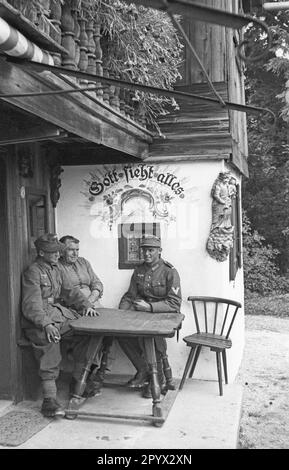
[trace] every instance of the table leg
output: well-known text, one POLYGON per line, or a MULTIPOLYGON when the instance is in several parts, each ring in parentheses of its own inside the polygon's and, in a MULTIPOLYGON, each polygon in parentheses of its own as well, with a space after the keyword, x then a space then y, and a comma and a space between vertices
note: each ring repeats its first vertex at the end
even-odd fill
MULTIPOLYGON (((153 410, 153 416, 162 417, 162 411, 160 403, 161 399, 161 394, 158 377, 157 364, 155 349, 154 341, 154 337, 144 337, 144 345, 145 349, 146 357, 148 363, 150 375, 150 380, 153 403, 152 412, 153 410)), ((163 423, 155 422, 154 424, 157 426, 161 426, 163 423)))
POLYGON ((84 367, 81 375, 79 379, 76 383, 72 398, 70 399, 66 413, 66 418, 71 419, 76 418, 77 414, 76 412, 79 408, 84 399, 82 398, 86 385, 87 380, 90 370, 92 364, 101 347, 102 341, 102 337, 96 337, 92 336, 89 341, 87 353, 87 361, 84 367), (74 413, 69 413, 70 410, 74 413))

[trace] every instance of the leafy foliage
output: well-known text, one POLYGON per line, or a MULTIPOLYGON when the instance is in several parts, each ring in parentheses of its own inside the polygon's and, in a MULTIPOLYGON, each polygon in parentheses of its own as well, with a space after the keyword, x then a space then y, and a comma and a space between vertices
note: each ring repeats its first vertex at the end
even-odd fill
MULTIPOLYGON (((93 17, 97 16, 101 22, 102 32, 103 64, 111 71, 125 80, 161 88, 172 89, 173 84, 181 77, 178 69, 182 60, 182 46, 170 19, 166 13, 153 9, 141 6, 129 5, 119 0, 82 0, 81 5, 93 17)), ((168 103, 177 108, 176 100, 137 91, 132 94, 134 102, 144 110, 150 123, 154 123, 157 115, 167 113, 166 107, 168 103)))
MULTIPOLYGON (((247 101, 253 105, 269 108, 274 111, 277 117, 276 125, 265 131, 260 122, 260 118, 255 116, 248 116, 249 166, 249 179, 244 183, 243 204, 254 229, 258 231, 278 252, 276 256, 276 261, 282 273, 287 272, 289 265, 289 239, 288 235, 289 219, 289 179, 288 153, 289 147, 287 142, 288 124, 285 118, 286 114, 284 106, 284 92, 289 70, 289 60, 285 57, 289 52, 289 42, 288 13, 283 12, 275 16, 270 13, 266 14, 265 22, 270 26, 273 36, 273 42, 270 52, 261 63, 253 64, 248 64, 246 72, 246 87, 247 101)), ((257 35, 255 39, 257 48, 263 49, 263 38, 257 35)))
MULTIPOLYGON (((103 66, 122 79, 160 88, 172 89, 174 83, 181 77, 179 70, 182 60, 182 45, 168 15, 164 12, 150 8, 125 3, 120 0, 73 0, 73 7, 79 14, 91 19, 97 19, 101 25, 101 44, 103 52, 103 66)), ((168 114, 168 105, 178 109, 176 101, 172 98, 136 91, 131 93, 131 97, 138 112, 144 115, 149 123, 156 127, 156 119, 159 114, 168 114)), ((45 21, 49 21, 46 2, 42 0, 13 0, 13 4, 17 7, 26 15, 33 7, 45 21)), ((66 0, 50 0, 63 5, 66 0)))
POLYGON ((289 281, 284 277, 279 274, 279 270, 275 263, 275 259, 279 251, 271 247, 273 246, 264 244, 264 238, 257 231, 252 229, 251 224, 245 212, 243 214, 243 253, 245 290, 265 295, 276 293, 289 292, 289 281))
POLYGON ((245 310, 245 315, 253 315, 272 316, 277 317, 284 318, 289 316, 289 294, 271 294, 265 296, 254 292, 246 291, 244 304, 245 310))

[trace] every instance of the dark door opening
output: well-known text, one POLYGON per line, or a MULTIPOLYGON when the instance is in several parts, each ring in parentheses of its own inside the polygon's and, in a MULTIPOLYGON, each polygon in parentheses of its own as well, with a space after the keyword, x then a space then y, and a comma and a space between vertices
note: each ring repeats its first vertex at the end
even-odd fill
POLYGON ((8 231, 7 198, 6 167, 5 161, 0 156, 0 398, 4 399, 11 398, 11 372, 10 325, 10 320, 9 283, 9 275, 8 252, 9 248, 8 239, 8 231))

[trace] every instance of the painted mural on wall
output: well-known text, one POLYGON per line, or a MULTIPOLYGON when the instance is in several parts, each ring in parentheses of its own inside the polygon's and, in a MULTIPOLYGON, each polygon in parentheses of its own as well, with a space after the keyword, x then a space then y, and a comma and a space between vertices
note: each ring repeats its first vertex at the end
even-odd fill
POLYGON ((108 224, 110 231, 114 222, 121 216, 133 217, 149 211, 153 218, 157 220, 162 220, 168 223, 175 220, 176 216, 173 209, 173 204, 184 199, 186 195, 189 178, 185 177, 179 175, 179 168, 172 168, 171 166, 142 164, 137 165, 133 164, 101 166, 88 174, 88 178, 84 180, 84 191, 82 191, 89 205, 96 204, 97 206, 93 214, 104 222, 108 224), (133 201, 138 204, 129 204, 133 201))
POLYGON ((219 261, 225 261, 229 254, 230 250, 233 245, 233 237, 234 227, 232 224, 232 220, 231 216, 232 212, 232 202, 236 195, 236 180, 230 172, 221 172, 215 181, 211 190, 212 202, 212 220, 209 237, 207 241, 207 250, 211 257, 219 261))

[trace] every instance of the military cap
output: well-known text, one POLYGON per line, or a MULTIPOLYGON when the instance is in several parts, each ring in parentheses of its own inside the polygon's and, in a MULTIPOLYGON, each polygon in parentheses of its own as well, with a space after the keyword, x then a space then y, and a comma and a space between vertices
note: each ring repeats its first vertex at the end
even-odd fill
POLYGON ((143 237, 142 237, 140 245, 140 247, 146 247, 144 246, 152 247, 156 247, 160 248, 161 246, 161 242, 160 238, 154 235, 148 235, 143 237))
POLYGON ((64 249, 64 245, 58 241, 58 239, 56 235, 51 233, 46 233, 48 234, 43 234, 43 235, 36 239, 34 243, 37 250, 41 250, 45 252, 49 252, 54 253, 52 252, 60 251, 64 249))

